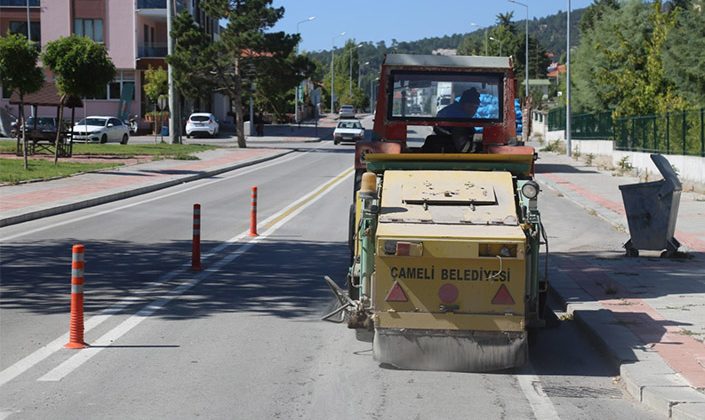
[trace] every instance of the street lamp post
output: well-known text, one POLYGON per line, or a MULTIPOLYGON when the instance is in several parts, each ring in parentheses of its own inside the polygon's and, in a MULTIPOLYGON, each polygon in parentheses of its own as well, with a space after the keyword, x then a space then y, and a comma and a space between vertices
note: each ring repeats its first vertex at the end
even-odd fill
POLYGON ((299 27, 301 23, 305 23, 313 20, 317 17, 314 16, 311 16, 301 21, 297 22, 297 34, 300 34, 299 27))
MULTIPOLYGON (((177 131, 178 123, 176 119, 177 115, 177 101, 175 95, 176 95, 173 77, 173 72, 172 65, 167 63, 168 81, 169 122, 168 122, 170 142, 173 143, 180 143, 177 131)), ((172 23, 174 13, 171 0, 166 2, 167 22, 167 52, 170 57, 173 53, 172 23)), ((157 129, 161 130, 161 126, 157 129)))
POLYGON ((570 22, 571 8, 571 0, 568 0, 567 17, 567 40, 566 49, 567 53, 566 60, 566 125, 565 129, 566 131, 567 155, 572 157, 571 142, 571 113, 570 78, 570 40, 571 26, 570 22))
POLYGON ((379 78, 375 78, 374 80, 370 80, 370 112, 373 113, 374 113, 375 110, 373 96, 374 98, 374 93, 373 89, 374 83, 375 82, 379 81, 379 78))
POLYGON ((330 112, 333 113, 334 111, 334 98, 335 94, 334 81, 334 61, 335 39, 345 35, 345 31, 340 33, 332 38, 331 63, 331 90, 330 94, 331 98, 330 105, 330 112))
POLYGON ((529 71, 528 56, 529 58, 528 50, 529 46, 528 37, 528 32, 529 10, 528 5, 515 0, 507 0, 510 2, 522 6, 526 8, 526 12, 525 41, 525 101, 529 94, 529 85, 528 81, 529 71))
POLYGON ((502 41, 501 39, 497 39, 493 37, 489 37, 489 39, 494 41, 499 42, 500 46, 500 48, 499 55, 502 56, 502 41))
MULTIPOLYGON (((488 28, 485 28, 484 31, 485 43, 484 41, 485 52, 485 56, 489 55, 488 54, 488 28)), ((471 22, 470 25, 474 27, 479 27, 479 25, 473 22, 471 22)))
POLYGON ((358 66, 358 88, 361 88, 361 70, 362 66, 365 66, 371 64, 369 63, 371 62, 367 61, 358 66))
MULTIPOLYGON (((295 88, 295 120, 297 124, 300 122, 299 100, 300 88, 300 82, 295 88)), ((315 19, 315 16, 311 16, 306 19, 297 22, 297 34, 300 34, 299 27, 301 23, 309 22, 315 19)), ((297 44, 297 52, 298 50, 298 42, 297 44)))
POLYGON ((525 143, 528 139, 528 134, 526 129, 527 125, 523 122, 528 120, 528 115, 524 115, 528 109, 526 105, 529 97, 529 49, 528 32, 529 10, 528 5, 520 2, 516 0, 508 0, 509 2, 525 7, 526 11, 525 30, 525 76, 524 80, 525 86, 525 95, 524 102, 525 106, 522 114, 523 118, 522 127, 522 138, 525 143))

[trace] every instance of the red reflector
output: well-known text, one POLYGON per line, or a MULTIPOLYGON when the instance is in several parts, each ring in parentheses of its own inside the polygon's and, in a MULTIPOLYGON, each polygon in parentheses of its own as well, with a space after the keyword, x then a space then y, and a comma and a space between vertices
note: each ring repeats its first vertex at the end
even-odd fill
POLYGON ((396 247, 396 255, 399 256, 409 256, 410 252, 410 243, 406 242, 397 242, 396 247))
POLYGON ((393 285, 386 296, 385 301, 390 302, 407 302, 408 299, 402 288, 399 283, 395 281, 393 285))
POLYGON ((459 295, 459 291, 455 285, 447 283, 440 287, 438 292, 439 298, 443 303, 451 303, 455 301, 459 295))
POLYGON ((491 302, 492 304, 503 305, 514 305, 515 302, 510 293, 506 285, 501 285, 491 302))

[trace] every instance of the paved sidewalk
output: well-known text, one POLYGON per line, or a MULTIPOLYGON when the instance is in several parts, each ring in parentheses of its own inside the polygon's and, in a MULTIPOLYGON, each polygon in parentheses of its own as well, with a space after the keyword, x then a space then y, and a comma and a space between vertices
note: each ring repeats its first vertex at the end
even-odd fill
MULTIPOLYGON (((658 252, 642 251, 639 258, 626 257, 620 250, 599 250, 595 253, 568 253, 551 256, 549 279, 553 294, 606 352, 620 369, 621 378, 627 389, 635 398, 668 417, 705 420, 705 196, 701 194, 682 192, 675 236, 690 256, 685 259, 661 259, 658 252)), ((604 219, 628 237, 628 229, 619 185, 640 182, 635 177, 617 176, 554 153, 538 151, 537 178, 542 188, 554 190, 585 209, 588 214, 604 219)))
POLYGON ((0 186, 0 227, 118 200, 229 171, 238 168, 273 159, 292 152, 292 150, 262 149, 252 148, 243 149, 228 148, 222 148, 199 153, 197 161, 161 160, 87 173, 54 180, 5 186, 0 186))

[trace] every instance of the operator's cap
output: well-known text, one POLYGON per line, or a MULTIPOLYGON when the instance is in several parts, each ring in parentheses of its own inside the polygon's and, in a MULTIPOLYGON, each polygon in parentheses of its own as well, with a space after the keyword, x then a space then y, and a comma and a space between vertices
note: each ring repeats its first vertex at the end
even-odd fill
POLYGON ((473 87, 464 91, 461 96, 460 101, 462 103, 470 103, 479 104, 480 102, 480 96, 477 90, 473 87))

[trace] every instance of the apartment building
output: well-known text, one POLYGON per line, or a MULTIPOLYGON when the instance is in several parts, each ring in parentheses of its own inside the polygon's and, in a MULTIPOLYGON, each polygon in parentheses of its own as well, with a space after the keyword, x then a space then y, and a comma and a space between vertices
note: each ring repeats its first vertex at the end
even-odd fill
MULTIPOLYGON (((105 45, 117 71, 115 78, 95 98, 85 98, 83 109, 77 110, 79 115, 108 115, 126 119, 129 115, 138 115, 142 120, 145 113, 154 109, 154 104, 150 104, 143 93, 144 75, 149 66, 166 68, 167 42, 167 23, 166 0, 0 0, 0 33, 27 33, 27 17, 29 12, 30 36, 43 47, 50 41, 73 34, 85 36, 105 45)), ((214 39, 218 36, 219 23, 207 16, 198 6, 199 0, 170 0, 177 13, 188 10, 204 30, 214 39)), ((227 98, 215 93, 208 103, 199 104, 199 110, 213 112, 220 120, 225 120, 229 109, 227 98)), ((41 116, 54 116, 57 109, 49 107, 39 107, 37 113, 41 116)), ((0 107, 9 106, 9 93, 1 92, 0 107)), ((182 108, 187 115, 194 105, 186 102, 182 99, 182 108)))

